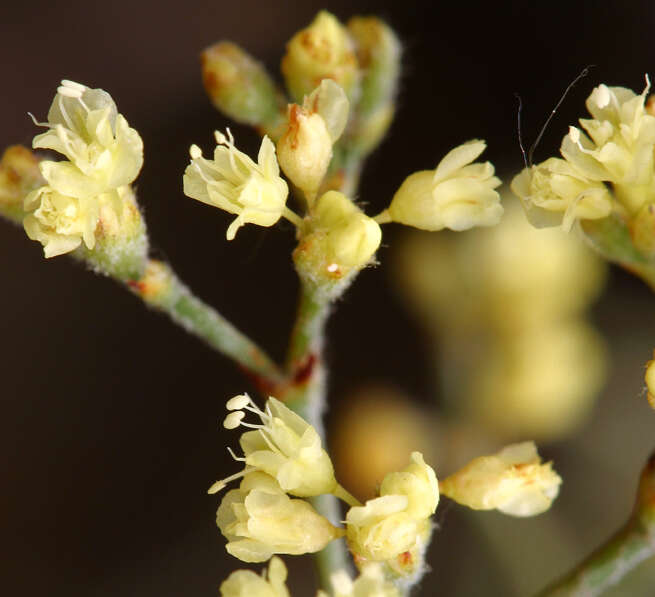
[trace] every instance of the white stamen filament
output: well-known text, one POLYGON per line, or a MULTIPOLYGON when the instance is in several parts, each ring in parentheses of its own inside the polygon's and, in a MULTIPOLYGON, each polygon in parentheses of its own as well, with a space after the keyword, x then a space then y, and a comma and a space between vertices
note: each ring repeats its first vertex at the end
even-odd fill
POLYGON ((241 462, 245 462, 247 458, 243 457, 238 457, 233 450, 229 447, 226 448, 234 460, 241 462))
POLYGON ((69 129, 72 130, 74 128, 71 120, 70 119, 64 106, 63 100, 61 95, 58 96, 58 97, 60 110, 69 129))

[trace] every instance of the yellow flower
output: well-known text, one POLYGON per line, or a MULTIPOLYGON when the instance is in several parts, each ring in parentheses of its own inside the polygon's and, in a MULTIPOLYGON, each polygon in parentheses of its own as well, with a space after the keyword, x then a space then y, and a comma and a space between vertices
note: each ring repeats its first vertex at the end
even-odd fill
POLYGON ((289 122, 286 130, 277 144, 277 152, 280 165, 287 176, 297 187, 311 195, 316 193, 326 173, 332 157, 332 146, 342 134, 348 118, 349 102, 342 88, 331 80, 324 80, 305 100, 302 106, 295 104, 289 106, 289 122))
POLYGON ((250 570, 238 570, 232 573, 221 585, 220 589, 221 597, 289 597, 290 595, 285 583, 287 576, 287 570, 282 560, 277 557, 273 557, 270 561, 267 574, 263 570, 261 576, 250 570))
POLYGON ((215 135, 217 143, 213 160, 203 159, 201 149, 195 145, 190 148, 191 163, 186 169, 184 176, 184 192, 187 196, 237 215, 227 230, 227 239, 232 241, 238 228, 247 223, 254 223, 264 227, 272 226, 283 215, 295 223, 299 223, 299 218, 285 206, 288 193, 287 183, 279 176, 279 169, 275 154, 275 147, 267 135, 263 138, 258 157, 257 163, 235 147, 233 138, 228 128, 228 138, 216 130, 215 135))
POLYGON ((354 50, 354 45, 345 28, 335 16, 326 11, 321 11, 309 26, 294 35, 287 45, 287 51, 282 61, 281 68, 290 93, 294 100, 299 101, 317 87, 324 78, 331 78, 344 89, 350 98, 355 91, 359 76, 357 61, 354 50))
POLYGON ((99 208, 98 201, 94 198, 79 198, 63 195, 48 186, 44 186, 29 194, 25 201, 25 211, 30 213, 24 218, 23 225, 29 238, 41 242, 44 247, 44 253, 47 258, 52 257, 69 252, 77 248, 84 239, 87 248, 92 249, 95 245, 95 230, 99 216, 99 208))
MULTIPOLYGON (((341 570, 331 575, 331 582, 333 589, 333 597, 400 597, 401 594, 394 584, 385 580, 383 570, 381 565, 376 563, 371 563, 364 566, 359 577, 353 581, 346 571, 341 570)), ((319 593, 318 597, 327 597, 326 593, 319 593)))
POLYGON ((503 212, 499 195, 494 189, 502 183, 494 174, 494 167, 490 162, 480 163, 472 163, 484 150, 486 146, 485 141, 473 140, 459 146, 448 153, 441 161, 435 170, 417 172, 409 176, 402 184, 394 196, 390 206, 375 219, 381 223, 392 221, 426 230, 435 231, 445 228, 458 231, 465 230, 477 226, 491 226, 498 223, 503 212))
POLYGON ((478 457, 473 460, 463 468, 440 483, 441 493, 462 504, 476 510, 486 510, 497 509, 506 514, 523 517, 537 515, 549 509, 553 501, 558 495, 561 479, 552 469, 552 463, 542 464, 533 441, 508 445, 495 455, 478 457))
POLYGON ((612 182, 618 200, 633 214, 646 202, 655 201, 655 180, 653 175, 655 138, 655 118, 646 112, 644 102, 650 88, 649 80, 642 94, 638 95, 626 88, 601 85, 593 90, 586 102, 586 106, 593 118, 579 120, 588 136, 576 127, 570 127, 569 133, 562 141, 561 152, 565 159, 591 180, 612 182))
POLYGON ((315 429, 299 416, 273 397, 269 397, 265 411, 261 411, 247 395, 239 395, 227 402, 227 407, 231 412, 225 419, 224 426, 230 430, 242 424, 255 430, 242 433, 240 444, 244 452, 244 457, 236 459, 245 463, 244 469, 238 473, 215 483, 210 489, 210 493, 218 492, 230 481, 254 471, 262 471, 275 478, 283 490, 295 496, 306 497, 332 493, 337 487, 333 466, 329 456, 322 446, 320 437, 315 429), (260 417, 262 424, 258 425, 241 422, 245 415, 246 410, 260 417))
POLYGON ((367 501, 364 506, 351 507, 346 516, 348 544, 357 558, 375 561, 388 561, 403 553, 414 550, 425 542, 425 535, 429 530, 428 518, 436 509, 439 498, 439 489, 435 474, 432 468, 426 465, 421 454, 413 451, 410 464, 401 472, 388 474, 383 481, 380 490, 380 497, 367 501))
POLYGON ((62 195, 80 198, 89 198, 129 184, 134 181, 143 164, 143 143, 138 133, 130 127, 124 117, 117 113, 116 105, 109 94, 100 89, 92 89, 80 84, 64 80, 59 88, 48 114, 48 121, 41 126, 49 127, 48 131, 35 137, 33 141, 33 147, 51 149, 65 155, 70 161, 41 161, 40 168, 43 176, 54 190, 62 195))
POLYGON ((565 160, 558 158, 550 158, 540 164, 525 169, 512 180, 511 189, 521 200, 531 223, 537 227, 559 225, 567 232, 575 221, 581 219, 600 219, 608 216, 612 209, 612 197, 602 183, 587 178, 575 167, 565 160))
POLYGON ((229 491, 223 498, 217 512, 217 524, 223 535, 229 540, 226 549, 230 554, 245 562, 259 562, 268 560, 275 553, 298 555, 322 550, 330 541, 343 535, 343 531, 332 526, 328 520, 317 513, 309 503, 302 499, 291 499, 284 491, 273 477, 261 472, 252 472, 245 476, 238 489, 229 491))

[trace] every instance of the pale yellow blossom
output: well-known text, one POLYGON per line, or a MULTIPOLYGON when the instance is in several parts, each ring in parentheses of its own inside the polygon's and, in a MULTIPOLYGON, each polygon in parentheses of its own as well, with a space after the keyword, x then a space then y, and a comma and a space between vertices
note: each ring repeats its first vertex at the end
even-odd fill
POLYGON ((475 226, 492 226, 499 222, 503 212, 499 194, 494 189, 502 183, 494 174, 494 167, 490 162, 480 163, 472 163, 484 150, 486 146, 484 141, 474 140, 463 144, 452 150, 441 160, 436 169, 417 172, 409 176, 396 192, 388 209, 383 212, 376 219, 381 222, 391 221, 426 230, 435 231, 445 228, 458 231, 469 229, 475 226))
POLYGON ((232 241, 239 227, 247 223, 252 223, 267 227, 276 223, 283 215, 298 224, 299 218, 285 206, 289 188, 286 183, 279 175, 279 168, 273 143, 267 136, 263 138, 256 163, 248 156, 235 147, 233 138, 228 128, 228 137, 217 131, 215 135, 217 143, 212 161, 203 157, 200 148, 195 145, 190 148, 191 162, 186 169, 183 179, 184 192, 187 196, 237 215, 227 230, 227 239, 232 241))
POLYGON ((264 571, 259 575, 250 570, 238 570, 230 574, 228 578, 222 583, 220 589, 221 597, 291 597, 286 585, 287 570, 282 560, 277 557, 272 557, 268 567, 268 572, 264 571))
POLYGON ((559 225, 566 231, 570 230, 575 221, 582 219, 600 219, 608 216, 612 210, 612 198, 605 185, 600 182, 586 178, 582 172, 563 159, 557 158, 549 158, 541 164, 526 168, 514 178, 511 184, 512 191, 521 199, 530 222, 537 227, 559 225))
POLYGON ((359 558, 375 561, 389 561, 402 553, 411 551, 424 542, 425 533, 429 528, 428 518, 436 509, 439 499, 439 489, 435 474, 432 468, 426 465, 421 454, 414 451, 409 465, 399 473, 390 473, 384 479, 380 488, 380 497, 368 500, 364 506, 352 506, 346 516, 348 542, 352 551, 359 558))
POLYGON ((101 89, 92 89, 80 84, 64 80, 59 88, 48 114, 47 122, 42 125, 50 128, 47 132, 37 135, 33 141, 33 148, 52 149, 66 156, 68 160, 56 162, 47 160, 40 162, 41 173, 53 190, 62 195, 80 198, 90 198, 132 183, 143 165, 143 144, 139 135, 117 111, 116 105, 110 95, 101 89))
POLYGON ((496 509, 506 514, 523 517, 537 515, 549 509, 553 501, 558 496, 561 479, 553 470, 550 462, 543 464, 533 441, 508 445, 495 455, 477 457, 459 471, 443 480, 440 484, 441 493, 462 504, 476 510, 489 510, 496 509))
POLYGON ((226 549, 230 554, 245 562, 259 562, 268 560, 274 553, 296 555, 320 551, 332 540, 343 535, 343 531, 334 527, 327 519, 317 513, 309 503, 302 499, 291 499, 272 476, 261 472, 252 472, 245 476, 239 487, 226 493, 217 511, 217 524, 223 535, 229 540, 226 549))
POLYGON ((649 80, 642 94, 638 95, 626 88, 601 85, 593 90, 586 102, 586 106, 593 118, 579 120, 588 135, 575 127, 570 127, 569 134, 562 140, 561 151, 563 156, 589 179, 611 182, 617 198, 631 213, 635 212, 646 202, 655 201, 655 187, 653 150, 655 146, 655 117, 647 113, 644 103, 650 88, 649 80))
POLYGON ((295 496, 304 497, 315 496, 333 492, 337 486, 332 463, 328 454, 322 447, 321 439, 316 430, 302 418, 273 397, 269 397, 264 411, 260 410, 247 395, 239 395, 228 401, 227 407, 231 412, 226 418, 224 424, 226 428, 235 428, 241 425, 255 429, 242 434, 240 444, 245 456, 236 459, 244 462, 245 466, 241 472, 217 482, 208 491, 214 493, 221 490, 228 482, 254 471, 262 471, 275 478, 283 490, 295 496), (256 414, 262 421, 259 425, 242 422, 246 411, 256 414))

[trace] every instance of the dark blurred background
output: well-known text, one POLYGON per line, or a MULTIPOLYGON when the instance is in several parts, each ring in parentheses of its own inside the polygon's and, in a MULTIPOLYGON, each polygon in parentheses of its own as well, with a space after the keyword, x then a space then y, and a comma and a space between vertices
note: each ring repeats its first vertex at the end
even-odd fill
MULTIPOLYGON (((0 66, 4 83, 0 97, 1 144, 29 143, 36 131, 26 113, 44 118, 60 78, 67 78, 109 91, 130 123, 145 139, 146 163, 137 184, 154 249, 200 295, 281 359, 294 313, 297 286, 290 259, 294 234, 284 223, 270 230, 246 225, 231 244, 225 241, 225 227, 232 217, 183 197, 181 179, 191 142, 210 148, 213 130, 231 124, 210 106, 200 83, 198 52, 216 40, 233 39, 265 62, 276 76, 286 40, 325 7, 344 20, 354 14, 376 14, 391 23, 405 43, 404 73, 398 115, 387 141, 369 161, 358 197, 378 213, 408 173, 433 166, 452 147, 475 136, 489 141, 488 158, 506 180, 523 166, 517 143, 515 91, 524 99, 524 137, 530 143, 566 86, 588 64, 596 65, 562 105, 535 155, 538 161, 554 154, 568 125, 584 114, 583 100, 600 81, 642 91, 646 71, 653 75, 655 6, 651 1, 542 3, 512 2, 333 2, 183 1, 43 2, 5 3, 0 18, 0 66)), ((109 280, 94 276, 65 257, 44 261, 40 245, 27 240, 23 231, 5 223, 0 229, 0 389, 1 405, 0 579, 6 595, 163 596, 216 596, 219 584, 239 564, 228 556, 213 521, 218 500, 205 494, 209 484, 237 468, 226 459, 225 445, 236 437, 220 428, 225 399, 250 387, 233 365, 154 313, 109 280)), ((582 433, 545 449, 565 480, 560 499, 545 517, 528 521, 447 509, 429 555, 433 572, 423 583, 420 595, 528 595, 564 571, 622 524, 630 508, 638 472, 655 442, 655 416, 642 397, 643 366, 655 345, 654 297, 640 281, 613 270, 607 292, 597 305, 593 317, 610 342, 611 376, 598 406, 582 433)), ((389 287, 388 263, 401 229, 388 228, 379 255, 382 266, 364 271, 339 305, 329 325, 330 400, 338 406, 354 387, 370 381, 396 385, 425 406, 436 402, 421 332, 389 287)), ((314 595, 304 560, 286 558, 296 596, 314 595)), ((651 595, 655 574, 643 565, 628 595, 651 595)), ((240 148, 253 152, 260 142, 252 131, 232 124, 240 148)))

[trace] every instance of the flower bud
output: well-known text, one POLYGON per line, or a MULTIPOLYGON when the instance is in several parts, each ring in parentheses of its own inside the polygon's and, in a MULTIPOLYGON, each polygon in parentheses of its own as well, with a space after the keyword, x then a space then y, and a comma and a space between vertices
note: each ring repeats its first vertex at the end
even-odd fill
POLYGON ((289 597, 289 592, 285 583, 287 576, 287 570, 282 560, 278 557, 273 557, 270 561, 267 574, 263 570, 261 576, 250 570, 238 570, 230 574, 228 578, 221 584, 220 589, 221 597, 289 597))
POLYGON ((39 161, 35 154, 24 146, 14 145, 6 149, 0 160, 0 215, 20 223, 25 215, 23 208, 24 200, 28 194, 36 188, 44 185, 45 181, 42 177, 38 166, 39 161))
POLYGON ((381 141, 392 121, 395 109, 395 99, 400 73, 401 44, 391 28, 377 17, 353 17, 348 23, 348 30, 355 42, 357 58, 362 72, 361 95, 357 107, 357 113, 350 136, 351 143, 365 154, 370 153, 381 141))
POLYGON ((296 104, 289 105, 288 127, 277 144, 278 161, 285 173, 293 183, 312 198, 320 186, 332 158, 332 145, 342 134, 348 118, 349 103, 343 90, 331 80, 324 80, 305 100, 302 107, 296 104))
POLYGON ((364 267, 371 261, 381 241, 381 231, 379 226, 373 219, 368 217, 349 199, 339 191, 328 191, 317 200, 314 210, 308 223, 308 230, 301 240, 294 254, 295 264, 304 276, 317 279, 338 280, 364 267))
POLYGON ((505 514, 522 517, 537 515, 549 509, 553 501, 558 495, 561 479, 552 469, 552 463, 542 464, 533 441, 508 445, 495 455, 478 457, 473 460, 463 468, 440 483, 440 492, 461 504, 477 510, 486 510, 497 509, 505 514))
POLYGON ((289 123, 286 131, 278 142, 277 147, 278 159, 281 167, 291 182, 306 193, 315 195, 325 175, 332 157, 332 142, 323 119, 320 115, 309 113, 299 106, 294 104, 289 106, 289 123))
POLYGON ((477 226, 490 226, 498 223, 503 212, 499 195, 494 189, 502 183, 494 175, 494 168, 491 163, 472 163, 484 150, 486 145, 484 141, 473 140, 454 149, 443 158, 434 171, 421 171, 408 176, 394 196, 388 209, 377 217, 382 221, 393 221, 425 230, 436 231, 445 228, 458 231, 464 230, 477 226))
POLYGON ((245 476, 238 489, 232 490, 225 495, 217 512, 217 524, 223 535, 229 540, 226 549, 230 554, 245 562, 259 562, 268 560, 273 554, 279 553, 297 555, 320 551, 331 541, 343 535, 343 531, 334 527, 327 519, 317 513, 306 500, 289 498, 273 477, 261 472, 252 472, 245 476))
POLYGON ((645 380, 647 392, 647 398, 650 405, 655 410, 655 351, 653 355, 653 360, 648 361, 646 365, 645 380))
POLYGON ((260 125, 273 122, 280 117, 283 101, 279 91, 263 65, 234 43, 224 41, 213 45, 203 51, 201 55, 202 73, 203 81, 206 91, 215 107, 226 115, 238 122, 251 125, 260 125))
POLYGON ((351 100, 355 97, 358 83, 358 67, 353 45, 346 29, 333 15, 326 11, 321 11, 307 28, 295 34, 287 45, 287 51, 282 61, 281 67, 290 94, 295 101, 299 102, 326 78, 332 79, 341 86, 351 100))

